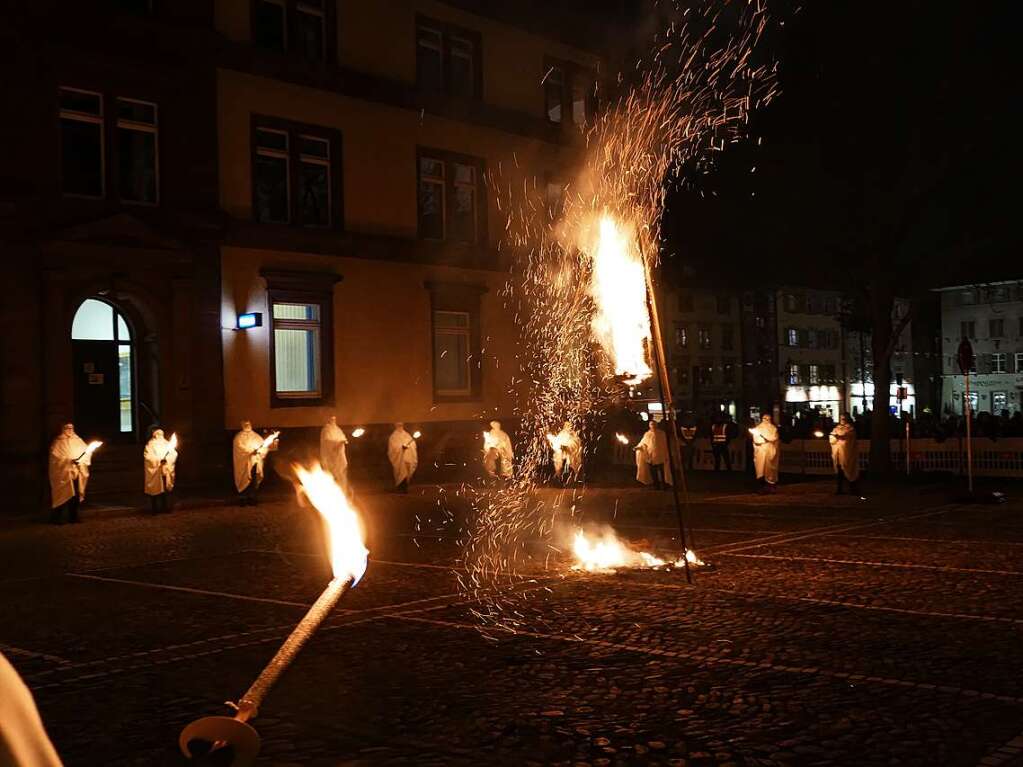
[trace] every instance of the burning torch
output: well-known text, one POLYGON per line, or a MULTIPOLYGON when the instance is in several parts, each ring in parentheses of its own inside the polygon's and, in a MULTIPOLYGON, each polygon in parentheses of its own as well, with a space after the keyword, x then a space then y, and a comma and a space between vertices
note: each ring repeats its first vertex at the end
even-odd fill
POLYGON ((366 570, 368 558, 361 522, 344 493, 327 471, 316 465, 311 469, 294 466, 303 494, 324 518, 328 530, 333 578, 261 673, 236 703, 227 703, 235 712, 234 717, 222 716, 203 717, 186 726, 179 736, 179 747, 184 755, 191 758, 204 752, 191 750, 197 741, 210 744, 210 751, 231 746, 236 754, 232 765, 250 765, 255 759, 260 749, 260 737, 248 721, 255 718, 268 693, 345 593, 356 585, 366 570))
POLYGON ((77 464, 84 458, 87 456, 91 456, 95 451, 103 445, 103 441, 96 441, 89 442, 85 449, 73 462, 77 464))

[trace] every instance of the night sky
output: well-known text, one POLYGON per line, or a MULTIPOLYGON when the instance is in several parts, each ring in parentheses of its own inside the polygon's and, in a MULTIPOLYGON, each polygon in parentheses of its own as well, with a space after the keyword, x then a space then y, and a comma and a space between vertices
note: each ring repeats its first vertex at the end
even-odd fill
POLYGON ((790 280, 833 287, 875 269, 897 269, 897 280, 928 288, 949 282, 1016 278, 1021 276, 1016 256, 1015 189, 1019 163, 1013 117, 1015 28, 990 4, 901 2, 881 5, 832 0, 807 4, 795 13, 778 2, 775 18, 786 22, 766 43, 779 64, 781 95, 752 117, 749 139, 723 153, 709 174, 687 174, 687 187, 673 194, 665 222, 669 262, 689 279, 737 285, 790 280), (894 242, 895 257, 876 255, 894 242))

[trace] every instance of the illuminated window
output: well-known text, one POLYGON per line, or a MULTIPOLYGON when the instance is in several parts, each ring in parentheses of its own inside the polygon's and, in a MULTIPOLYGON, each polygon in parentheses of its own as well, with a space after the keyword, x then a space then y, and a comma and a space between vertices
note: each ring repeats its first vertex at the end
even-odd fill
POLYGON ((1015 372, 1018 374, 1023 374, 1023 352, 1015 352, 1015 372))
POLYGON ((808 368, 808 383, 811 385, 817 385, 820 383, 819 368, 817 364, 810 364, 808 368))
POLYGON ((798 364, 790 364, 788 367, 788 385, 798 385, 800 382, 800 370, 798 364))
POLYGON ((787 340, 788 346, 793 347, 799 347, 799 333, 797 329, 793 328, 788 328, 786 332, 787 332, 787 340))
POLYGON ((321 394, 321 306, 316 303, 306 303, 274 302, 272 306, 272 346, 274 381, 274 394, 280 398, 319 398, 321 394))
POLYGON ((681 323, 675 323, 675 339, 677 348, 682 349, 686 349, 688 345, 687 326, 681 323))
POLYGON ((712 344, 711 333, 709 326, 701 326, 698 330, 698 344, 701 349, 710 349, 712 344))
MULTIPOLYGON (((77 310, 72 322, 72 341, 97 342, 108 341, 113 348, 112 354, 116 356, 116 362, 108 362, 115 357, 105 354, 89 354, 90 358, 108 360, 105 368, 103 362, 90 361, 87 368, 75 371, 75 377, 86 375, 88 383, 87 389, 99 392, 111 391, 111 397, 116 397, 118 411, 115 417, 118 430, 123 434, 132 433, 134 426, 133 387, 133 349, 131 332, 123 316, 111 305, 99 299, 86 299, 77 310)), ((88 415, 92 418, 103 415, 93 412, 88 415)))
POLYGON ((1006 391, 995 391, 991 393, 991 400, 992 406, 991 410, 994 415, 1000 415, 1002 411, 1008 409, 1008 396, 1006 391))
POLYGON ((132 202, 156 204, 158 200, 158 145, 157 106, 152 103, 121 98, 117 98, 117 125, 118 193, 121 200, 132 202))
POLYGON ((101 94, 62 86, 59 90, 59 115, 61 174, 62 191, 69 195, 92 197, 103 197, 105 189, 104 153, 103 98, 101 94))

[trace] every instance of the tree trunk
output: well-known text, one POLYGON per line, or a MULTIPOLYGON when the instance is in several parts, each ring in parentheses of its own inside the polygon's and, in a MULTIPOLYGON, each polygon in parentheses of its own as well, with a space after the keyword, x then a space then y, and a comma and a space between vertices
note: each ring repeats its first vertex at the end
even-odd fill
POLYGON ((871 424, 870 471, 875 476, 888 475, 891 471, 889 405, 890 399, 891 365, 892 312, 894 307, 894 294, 881 290, 875 290, 871 297, 872 345, 872 372, 874 388, 873 407, 871 424))

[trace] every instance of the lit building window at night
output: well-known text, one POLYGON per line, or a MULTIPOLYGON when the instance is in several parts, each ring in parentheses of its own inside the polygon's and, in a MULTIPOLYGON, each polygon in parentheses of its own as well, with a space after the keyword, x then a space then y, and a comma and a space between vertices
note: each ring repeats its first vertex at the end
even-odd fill
POLYGON ((274 387, 276 395, 283 398, 319 398, 321 390, 321 307, 317 304, 275 302, 272 307, 272 334, 274 369, 274 387))

